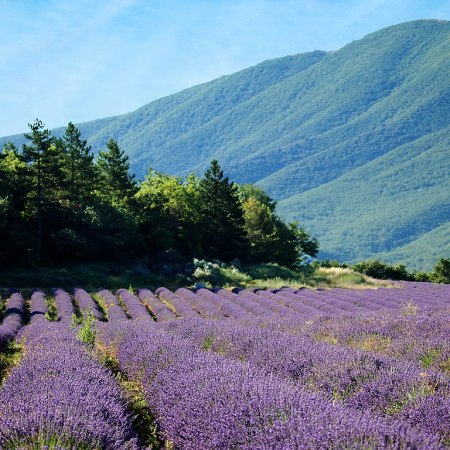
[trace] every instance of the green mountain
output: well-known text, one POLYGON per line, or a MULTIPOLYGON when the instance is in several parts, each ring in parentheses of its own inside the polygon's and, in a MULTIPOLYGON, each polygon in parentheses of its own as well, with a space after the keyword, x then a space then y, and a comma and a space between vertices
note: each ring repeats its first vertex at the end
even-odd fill
MULTIPOLYGON (((450 193, 450 21, 422 20, 405 23, 377 31, 334 52, 313 52, 272 60, 153 102, 131 113, 78 125, 95 150, 102 149, 111 136, 128 152, 134 170, 139 177, 144 176, 148 166, 172 174, 202 173, 213 158, 217 159, 230 177, 239 182, 255 182, 269 192, 279 203, 281 217, 297 220, 321 242, 321 255, 349 262, 374 257, 390 262, 404 262, 409 268, 430 269, 439 256, 450 257, 450 193)), ((21 136, 12 138, 19 144, 21 136)))

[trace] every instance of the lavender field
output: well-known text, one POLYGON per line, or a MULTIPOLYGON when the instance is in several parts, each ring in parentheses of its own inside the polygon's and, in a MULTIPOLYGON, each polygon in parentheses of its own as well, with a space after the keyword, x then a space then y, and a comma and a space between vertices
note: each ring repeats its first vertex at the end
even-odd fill
POLYGON ((4 378, 0 391, 0 449, 141 449, 145 448, 202 449, 450 449, 450 286, 425 283, 402 283, 397 288, 320 290, 285 288, 274 290, 227 290, 149 289, 87 292, 83 289, 23 292, 14 292, 2 299, 2 322, 0 326, 0 366, 4 378), (14 350, 14 364, 8 359, 14 350))

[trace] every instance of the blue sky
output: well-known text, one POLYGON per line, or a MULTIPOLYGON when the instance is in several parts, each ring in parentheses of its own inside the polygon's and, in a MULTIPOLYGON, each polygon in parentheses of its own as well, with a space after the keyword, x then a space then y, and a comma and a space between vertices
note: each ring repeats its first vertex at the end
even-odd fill
POLYGON ((348 43, 378 29, 398 23, 421 18, 450 19, 450 0, 190 0, 0 0, 0 137, 27 131, 27 124, 38 117, 50 128, 66 125, 70 121, 77 123, 129 112, 151 101, 187 88, 242 69, 268 59, 314 50, 336 50, 348 43))

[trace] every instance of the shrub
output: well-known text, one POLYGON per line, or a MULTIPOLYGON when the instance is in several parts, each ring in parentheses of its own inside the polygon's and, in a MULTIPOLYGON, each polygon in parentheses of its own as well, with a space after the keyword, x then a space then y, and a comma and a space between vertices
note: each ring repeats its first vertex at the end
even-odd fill
POLYGON ((217 260, 211 261, 194 259, 194 268, 192 277, 196 283, 208 283, 213 286, 225 286, 227 285, 240 286, 251 281, 252 277, 244 273, 240 272, 238 268, 232 264, 226 264, 217 260))
POLYGON ((405 265, 401 264, 394 266, 383 263, 377 260, 368 260, 355 264, 352 268, 356 271, 377 279, 405 280, 406 281, 413 280, 412 275, 407 272, 405 265))
POLYGON ((93 313, 91 308, 89 308, 87 315, 83 323, 78 330, 77 335, 78 340, 86 344, 91 348, 95 347, 94 346, 96 334, 95 327, 95 323, 96 319, 93 313))
POLYGON ((312 264, 313 267, 320 268, 331 268, 335 267, 338 268, 347 268, 348 266, 347 264, 343 263, 341 263, 335 259, 331 260, 327 259, 325 259, 320 261, 318 260, 314 261, 312 264))
POLYGON ((450 259, 440 258, 438 262, 434 267, 434 269, 430 277, 433 282, 439 283, 450 284, 450 259))
POLYGON ((296 279, 300 277, 303 278, 303 272, 308 272, 307 271, 306 266, 302 271, 302 272, 293 270, 279 265, 275 263, 263 263, 261 264, 249 266, 245 268, 245 273, 252 277, 250 278, 261 280, 273 279, 277 278, 282 279, 296 279))

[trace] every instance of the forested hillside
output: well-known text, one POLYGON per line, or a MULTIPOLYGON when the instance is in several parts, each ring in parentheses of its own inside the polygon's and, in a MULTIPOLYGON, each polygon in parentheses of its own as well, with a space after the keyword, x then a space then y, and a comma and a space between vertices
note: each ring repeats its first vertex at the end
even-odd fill
MULTIPOLYGON (((448 231, 450 204, 449 174, 450 108, 450 21, 422 20, 393 26, 371 34, 334 52, 317 51, 264 62, 256 66, 153 102, 131 113, 78 125, 83 136, 96 152, 104 148, 108 139, 114 138, 129 156, 131 168, 143 179, 148 166, 173 175, 202 174, 214 158, 218 160, 228 176, 237 181, 256 183, 278 201, 280 216, 297 220, 321 242, 321 255, 349 262, 378 256, 389 262, 402 262, 413 268, 429 270, 438 257, 450 254, 448 231)), ((20 146, 23 137, 3 138, 3 142, 11 140, 20 146)))

